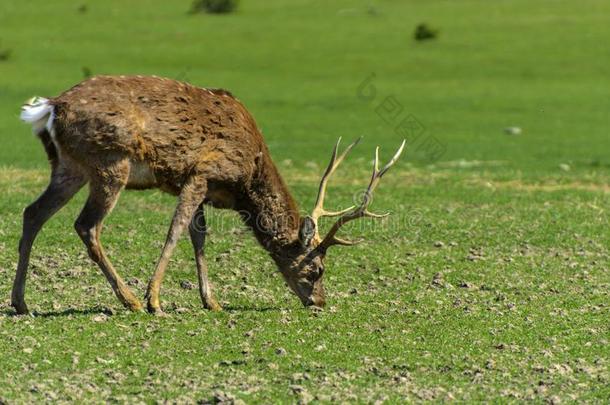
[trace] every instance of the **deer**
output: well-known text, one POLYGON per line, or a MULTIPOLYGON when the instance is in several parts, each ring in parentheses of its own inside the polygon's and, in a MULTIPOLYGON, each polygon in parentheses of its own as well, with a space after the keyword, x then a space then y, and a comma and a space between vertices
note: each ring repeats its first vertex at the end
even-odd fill
POLYGON ((19 247, 19 258, 10 302, 18 314, 29 313, 24 297, 27 271, 34 240, 44 224, 86 184, 90 187, 87 200, 74 226, 92 261, 97 264, 120 302, 130 310, 141 311, 144 307, 112 265, 100 241, 103 222, 124 189, 158 189, 176 196, 178 201, 161 253, 146 289, 146 309, 153 314, 163 314, 160 302, 160 288, 172 253, 183 231, 188 228, 194 252, 200 298, 204 308, 214 311, 222 310, 213 294, 204 253, 206 234, 204 206, 237 211, 263 248, 268 252, 289 287, 306 307, 325 307, 325 292, 322 280, 325 269, 324 261, 328 248, 337 245, 353 245, 359 242, 340 238, 336 234, 344 224, 359 218, 383 218, 389 214, 376 214, 368 210, 372 195, 382 177, 397 161, 405 145, 405 140, 387 164, 379 170, 379 147, 375 152, 372 177, 359 205, 336 211, 328 211, 323 207, 328 180, 360 138, 339 154, 340 138, 334 147, 329 164, 322 177, 312 214, 303 216, 271 158, 268 148, 252 116, 240 101, 227 90, 197 87, 184 82, 153 76, 96 76, 83 81, 54 98, 34 97, 22 106, 21 119, 30 124, 45 149, 51 168, 50 182, 44 192, 23 211, 23 227, 19 247), (338 217, 324 238, 319 235, 318 220, 323 217, 338 217))

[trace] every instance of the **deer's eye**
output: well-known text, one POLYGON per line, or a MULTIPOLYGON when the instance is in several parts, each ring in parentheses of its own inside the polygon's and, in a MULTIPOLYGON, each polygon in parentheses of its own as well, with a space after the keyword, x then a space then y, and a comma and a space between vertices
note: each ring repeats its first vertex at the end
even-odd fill
POLYGON ((312 282, 314 282, 318 280, 322 275, 324 271, 324 268, 320 266, 321 267, 316 267, 310 271, 311 272, 307 275, 307 279, 312 282))

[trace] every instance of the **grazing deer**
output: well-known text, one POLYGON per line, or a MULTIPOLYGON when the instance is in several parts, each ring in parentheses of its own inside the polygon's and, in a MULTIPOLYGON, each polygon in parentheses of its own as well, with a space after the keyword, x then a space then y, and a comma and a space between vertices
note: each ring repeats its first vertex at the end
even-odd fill
POLYGON ((142 305, 115 270, 105 253, 100 241, 103 220, 112 209, 124 188, 140 189, 157 188, 178 196, 178 202, 162 252, 147 288, 147 309, 153 313, 161 312, 159 297, 160 286, 170 257, 183 230, 188 226, 195 254, 200 293, 204 308, 221 310, 211 290, 204 253, 205 229, 204 204, 236 210, 274 260, 288 285, 306 306, 323 306, 325 302, 322 280, 324 258, 329 246, 354 244, 335 236, 344 223, 363 217, 383 217, 367 210, 372 194, 380 179, 399 157, 404 147, 404 141, 389 163, 379 171, 377 149, 372 177, 361 204, 338 212, 330 212, 322 208, 328 179, 358 140, 337 156, 339 141, 333 151, 331 161, 322 178, 312 216, 301 217, 295 202, 278 172, 254 120, 244 106, 226 90, 200 88, 170 79, 136 76, 98 76, 84 81, 53 99, 34 98, 22 107, 21 119, 31 124, 43 144, 52 168, 50 183, 41 196, 24 210, 23 231, 19 246, 19 261, 12 292, 12 304, 20 315, 28 312, 24 297, 26 275, 33 241, 44 223, 63 206, 88 182, 90 190, 87 201, 75 224, 76 231, 84 243, 92 260, 99 265, 119 300, 131 310, 140 310, 142 305), (317 222, 322 216, 339 216, 338 220, 323 239, 319 236, 317 222))

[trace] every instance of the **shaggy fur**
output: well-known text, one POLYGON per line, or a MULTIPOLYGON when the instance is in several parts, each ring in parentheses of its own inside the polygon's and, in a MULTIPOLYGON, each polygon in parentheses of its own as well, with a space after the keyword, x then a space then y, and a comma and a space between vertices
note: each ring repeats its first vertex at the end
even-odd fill
MULTIPOLYGON (((129 308, 137 310, 142 306, 115 270, 105 254, 99 239, 104 217, 111 211, 123 188, 158 188, 179 197, 178 203, 166 242, 147 291, 147 306, 150 312, 160 312, 159 293, 162 278, 170 256, 182 231, 188 226, 195 252, 203 304, 210 309, 221 309, 211 293, 203 251, 205 228, 190 219, 197 218, 204 224, 203 206, 206 202, 216 207, 237 210, 278 265, 288 284, 306 305, 324 305, 324 297, 321 279, 323 252, 315 251, 317 240, 308 235, 308 243, 302 244, 299 238, 300 217, 297 206, 271 159, 261 134, 247 109, 226 90, 200 88, 177 81, 155 77, 129 76, 97 76, 82 82, 57 97, 44 100, 50 108, 46 115, 30 117, 29 122, 49 120, 43 126, 35 125, 35 130, 42 141, 52 166, 51 181, 46 191, 25 210, 23 234, 20 244, 20 258, 11 301, 19 313, 27 313, 24 297, 26 275, 32 244, 41 226, 87 182, 90 186, 90 195, 75 226, 91 257, 100 267, 120 301, 129 308)), ((34 112, 32 105, 25 105, 23 113, 34 112)))

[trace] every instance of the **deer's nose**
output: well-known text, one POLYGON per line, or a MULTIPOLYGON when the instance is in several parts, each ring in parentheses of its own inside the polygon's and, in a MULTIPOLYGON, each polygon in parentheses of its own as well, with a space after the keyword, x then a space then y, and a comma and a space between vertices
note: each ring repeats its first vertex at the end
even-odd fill
POLYGON ((307 300, 303 304, 307 307, 315 306, 313 307, 323 308, 325 305, 325 299, 321 297, 317 297, 311 296, 307 298, 307 300))

